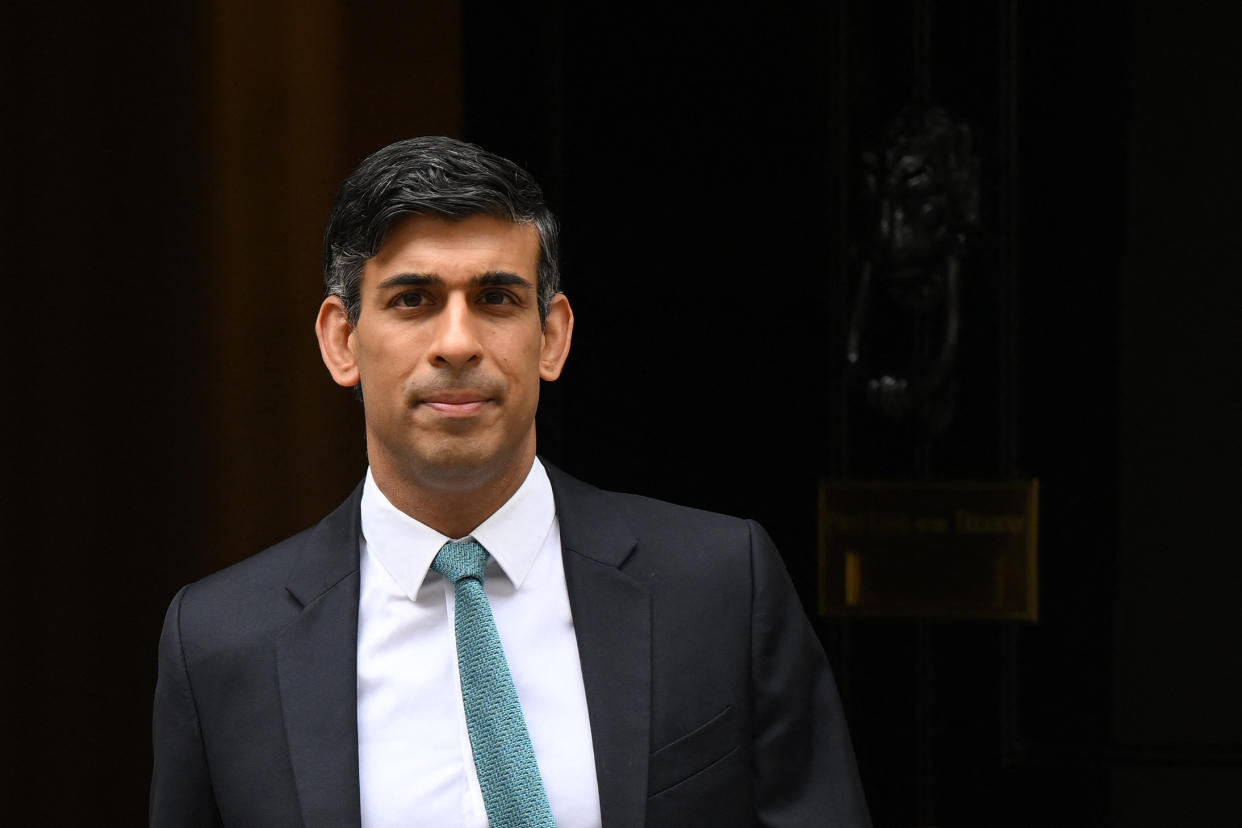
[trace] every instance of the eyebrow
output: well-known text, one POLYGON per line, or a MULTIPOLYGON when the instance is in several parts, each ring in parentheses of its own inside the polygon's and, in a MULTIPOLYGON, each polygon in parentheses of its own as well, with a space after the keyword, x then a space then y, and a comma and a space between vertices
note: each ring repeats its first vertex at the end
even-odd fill
MULTIPOLYGON (((514 273, 506 271, 489 271, 472 278, 470 284, 477 287, 512 286, 529 288, 533 289, 534 285, 526 279, 514 273)), ((384 289, 401 286, 417 286, 440 285, 444 284, 443 278, 433 273, 400 273, 389 277, 378 285, 378 289, 384 289)))
POLYGON ((512 286, 529 288, 533 289, 534 285, 524 278, 514 273, 503 271, 489 271, 475 278, 473 282, 479 286, 512 286))

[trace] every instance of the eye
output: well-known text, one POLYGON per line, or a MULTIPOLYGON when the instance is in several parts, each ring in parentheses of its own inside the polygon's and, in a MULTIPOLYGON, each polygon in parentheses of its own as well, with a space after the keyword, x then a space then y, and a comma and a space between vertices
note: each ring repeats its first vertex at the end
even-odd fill
POLYGON ((390 302, 393 307, 408 308, 418 307, 425 304, 426 298, 421 292, 410 291, 399 294, 390 302))
POLYGON ((488 290, 481 294, 479 301, 483 304, 494 305, 512 304, 515 300, 509 293, 499 290, 488 290))

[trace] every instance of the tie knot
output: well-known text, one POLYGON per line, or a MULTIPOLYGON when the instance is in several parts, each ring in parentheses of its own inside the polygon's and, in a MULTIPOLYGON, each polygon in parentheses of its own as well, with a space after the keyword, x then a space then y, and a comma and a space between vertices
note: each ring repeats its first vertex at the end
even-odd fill
POLYGON ((488 557, 488 552, 474 540, 446 542, 437 554, 432 564, 433 569, 455 584, 466 578, 472 578, 482 584, 484 580, 484 572, 488 557))

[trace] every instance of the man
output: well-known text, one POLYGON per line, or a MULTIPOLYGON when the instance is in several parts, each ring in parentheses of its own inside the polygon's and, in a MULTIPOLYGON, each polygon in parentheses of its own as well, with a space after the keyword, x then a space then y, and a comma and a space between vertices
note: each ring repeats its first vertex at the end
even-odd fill
POLYGON ((504 159, 451 139, 427 138, 398 142, 370 156, 344 181, 325 238, 326 297, 315 322, 322 356, 334 380, 362 395, 370 469, 351 498, 314 528, 180 591, 163 626, 154 714, 155 769, 149 806, 152 825, 535 825, 592 826, 867 825, 868 819, 832 675, 769 538, 750 522, 594 489, 536 458, 535 419, 540 382, 557 380, 571 345, 574 313, 559 288, 556 223, 531 176, 504 159))

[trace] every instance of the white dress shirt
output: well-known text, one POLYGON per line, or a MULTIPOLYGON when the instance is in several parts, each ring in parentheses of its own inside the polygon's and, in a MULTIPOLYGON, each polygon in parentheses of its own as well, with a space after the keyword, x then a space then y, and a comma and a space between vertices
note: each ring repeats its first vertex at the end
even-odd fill
MULTIPOLYGON (((422 826, 488 826, 468 734, 460 687, 454 630, 454 586, 429 567, 442 545, 450 539, 396 509, 381 492, 368 469, 361 502, 361 578, 357 662, 359 761, 362 825, 366 828, 422 826)), ((538 459, 516 494, 469 535, 491 553, 484 584, 531 737, 544 785, 558 826, 573 828, 601 825, 600 808, 588 713, 564 572, 559 532, 551 486, 538 459)))

